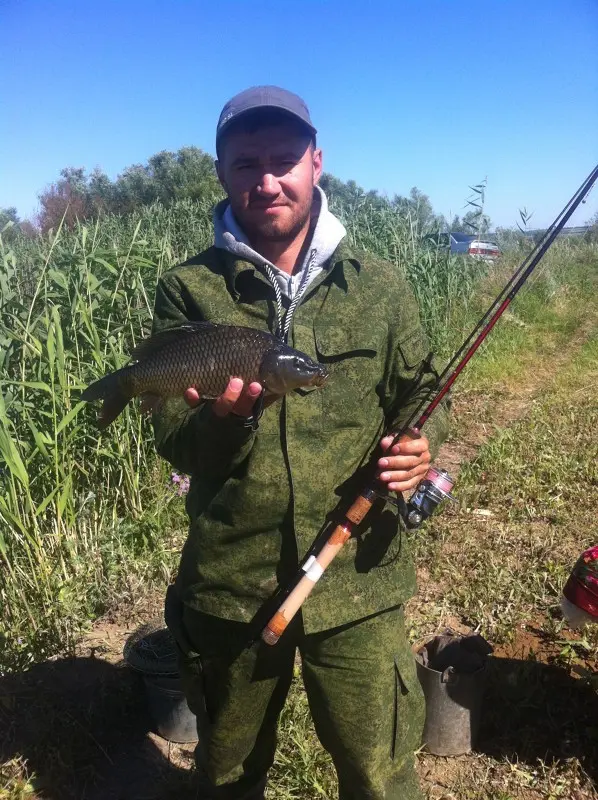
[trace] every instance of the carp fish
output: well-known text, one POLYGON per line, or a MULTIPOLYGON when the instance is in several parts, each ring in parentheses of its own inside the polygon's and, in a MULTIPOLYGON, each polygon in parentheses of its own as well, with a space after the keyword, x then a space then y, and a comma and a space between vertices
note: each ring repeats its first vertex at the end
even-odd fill
POLYGON ((215 399, 223 393, 231 377, 241 378, 245 384, 256 381, 262 385, 266 395, 281 396, 300 387, 321 387, 329 377, 327 369, 303 353, 292 348, 271 334, 257 329, 206 322, 190 322, 158 333, 140 342, 130 355, 135 362, 105 376, 88 386, 80 397, 85 401, 104 400, 97 424, 103 430, 121 413, 132 398, 141 396, 145 410, 157 408, 165 397, 182 396, 186 389, 194 386, 202 399, 215 399))

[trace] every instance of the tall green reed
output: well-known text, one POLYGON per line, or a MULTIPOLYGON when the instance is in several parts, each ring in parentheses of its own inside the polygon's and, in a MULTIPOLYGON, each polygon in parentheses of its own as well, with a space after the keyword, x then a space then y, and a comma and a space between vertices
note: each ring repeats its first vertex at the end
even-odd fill
POLYGON ((3 352, 0 373, 0 535, 0 597, 3 602, 4 647, 10 649, 26 630, 31 638, 29 656, 39 657, 50 643, 68 639, 69 625, 65 623, 61 600, 71 602, 83 580, 100 588, 103 576, 102 551, 110 531, 116 530, 123 519, 141 517, 147 504, 155 500, 157 474, 163 472, 154 457, 148 425, 135 409, 127 410, 109 436, 98 435, 93 411, 77 398, 85 385, 108 371, 123 366, 132 347, 149 330, 155 281, 172 254, 166 237, 155 237, 154 242, 141 238, 142 220, 138 220, 126 245, 113 243, 99 223, 91 229, 81 225, 75 233, 60 232, 36 242, 36 249, 25 243, 23 252, 33 257, 33 264, 20 265, 18 247, 0 245, 2 303, 0 313, 0 343, 3 352), (25 285, 18 278, 26 273, 25 285))

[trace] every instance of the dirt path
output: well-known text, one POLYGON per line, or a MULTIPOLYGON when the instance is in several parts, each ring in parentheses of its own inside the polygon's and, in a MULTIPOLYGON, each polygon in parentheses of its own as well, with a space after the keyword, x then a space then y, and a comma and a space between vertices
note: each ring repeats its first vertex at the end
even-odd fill
POLYGON ((526 371, 524 378, 515 384, 499 385, 490 393, 481 393, 475 389, 458 391, 453 407, 456 431, 440 449, 436 462, 456 478, 462 463, 472 460, 481 446, 493 436, 497 430, 506 428, 526 415, 534 401, 551 382, 554 376, 565 366, 572 361, 588 338, 596 332, 598 321, 595 315, 590 314, 564 348, 553 342, 541 360, 534 363, 533 368, 526 371))

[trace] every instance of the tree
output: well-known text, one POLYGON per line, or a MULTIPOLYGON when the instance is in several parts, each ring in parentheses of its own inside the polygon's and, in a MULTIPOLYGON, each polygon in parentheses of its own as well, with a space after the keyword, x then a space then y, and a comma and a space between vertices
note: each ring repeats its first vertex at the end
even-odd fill
POLYGON ((391 202, 376 190, 366 191, 353 180, 344 182, 329 173, 323 173, 320 180, 319 185, 326 194, 330 202, 332 209, 342 217, 346 219, 359 209, 368 209, 379 211, 391 208, 391 202))
POLYGON ((590 220, 585 223, 588 227, 588 231, 584 235, 584 240, 591 242, 598 242, 598 212, 596 212, 590 220))
POLYGON ((491 225, 491 221, 487 214, 472 210, 467 212, 463 217, 462 222, 462 228, 463 232, 473 234, 486 234, 490 229, 491 225))
POLYGON ((59 179, 40 195, 39 225, 43 231, 56 227, 62 221, 69 228, 79 219, 96 218, 101 212, 129 213, 139 207, 159 201, 167 205, 181 198, 216 200, 223 195, 216 174, 212 157, 196 147, 185 147, 176 152, 162 151, 152 156, 146 164, 135 164, 127 168, 113 181, 101 170, 97 168, 88 175, 83 168, 69 167, 62 170, 59 179))
POLYGON ((198 199, 221 194, 221 188, 215 170, 213 158, 196 147, 184 147, 175 153, 163 151, 151 157, 148 162, 148 169, 158 188, 159 198, 166 203, 182 198, 198 199))
POLYGON ((61 223, 68 227, 73 227, 77 219, 84 219, 90 213, 90 205, 88 201, 88 193, 87 180, 84 168, 68 167, 61 170, 60 179, 55 183, 51 185, 39 195, 40 209, 38 216, 38 225, 42 232, 46 232, 51 229, 57 229, 61 223))
POLYGON ((118 177, 113 187, 114 193, 112 210, 118 213, 129 213, 139 207, 150 204, 158 199, 156 187, 145 166, 138 164, 126 168, 118 177))
POLYGON ((0 231, 7 225, 19 225, 19 220, 16 207, 9 207, 7 208, 0 208, 0 231))
POLYGON ((459 215, 454 215, 450 227, 450 232, 465 232, 464 230, 463 223, 459 215))
POLYGON ((146 165, 137 164, 127 168, 118 177, 114 185, 114 210, 125 213, 137 207, 159 201, 167 205, 178 199, 206 199, 213 202, 222 196, 222 191, 216 174, 212 157, 196 147, 185 147, 176 152, 162 151, 150 157, 146 165))
POLYGON ((114 210, 115 202, 115 188, 113 183, 105 172, 96 167, 92 172, 88 180, 86 188, 89 206, 88 210, 92 210, 94 216, 104 211, 110 211, 114 210))
POLYGON ((7 208, 0 208, 0 234, 5 242, 11 241, 19 234, 32 238, 37 234, 37 230, 33 224, 27 219, 21 220, 18 215, 16 207, 9 207, 7 208))
POLYGON ((450 227, 450 232, 456 232, 474 235, 487 233, 491 227, 491 221, 488 215, 484 214, 479 211, 470 210, 462 218, 454 214, 450 227))
POLYGON ((446 227, 446 221, 442 215, 435 214, 429 197, 416 187, 412 187, 407 198, 400 195, 395 195, 392 201, 392 206, 402 215, 409 218, 410 222, 415 225, 420 235, 425 235, 428 233, 440 230, 446 227))
POLYGON ((16 207, 8 207, 6 208, 0 208, 0 234, 5 241, 9 241, 13 239, 20 227, 20 223, 16 207))

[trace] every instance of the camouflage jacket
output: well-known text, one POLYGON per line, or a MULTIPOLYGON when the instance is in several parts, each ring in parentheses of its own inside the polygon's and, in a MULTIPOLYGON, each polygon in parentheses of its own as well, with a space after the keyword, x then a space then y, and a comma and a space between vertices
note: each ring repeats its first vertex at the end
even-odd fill
MULTIPOLYGON (((208 402, 191 411, 181 399, 168 400, 154 418, 157 451, 176 468, 192 476, 186 502, 190 525, 176 581, 181 600, 198 611, 238 621, 250 621, 267 598, 294 575, 300 559, 339 505, 347 507, 364 486, 365 463, 377 446, 387 423, 395 428, 408 417, 434 377, 423 365, 429 350, 412 291, 396 267, 372 256, 354 252, 342 241, 326 269, 309 287, 293 317, 288 343, 330 367, 330 377, 324 389, 298 390, 266 408, 256 433, 246 428, 238 417, 216 418, 208 402)), ((310 633, 344 624, 405 602, 415 591, 415 576, 407 535, 393 505, 378 502, 323 576, 303 607, 304 628, 310 633)), ((276 306, 272 285, 253 264, 213 246, 197 256, 165 273, 158 283, 155 306, 154 332, 191 320, 204 320, 274 330, 276 306)), ((441 405, 425 428, 434 455, 448 431, 448 408, 441 405)))

